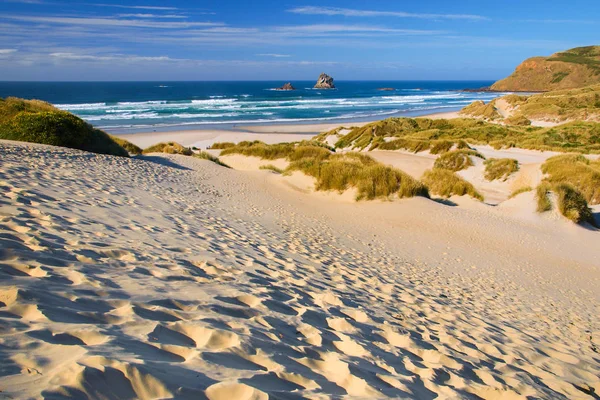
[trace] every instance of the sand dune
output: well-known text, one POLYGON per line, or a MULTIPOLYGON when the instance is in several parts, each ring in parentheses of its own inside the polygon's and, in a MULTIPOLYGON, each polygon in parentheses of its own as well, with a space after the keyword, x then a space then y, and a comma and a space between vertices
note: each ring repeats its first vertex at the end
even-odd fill
POLYGON ((463 198, 457 208, 421 198, 392 202, 347 203, 316 196, 279 184, 281 177, 268 171, 235 171, 192 157, 164 155, 125 159, 48 146, 0 142, 0 395, 7 398, 179 398, 238 399, 355 397, 360 398, 596 398, 600 390, 598 232, 549 218, 522 219, 463 198))

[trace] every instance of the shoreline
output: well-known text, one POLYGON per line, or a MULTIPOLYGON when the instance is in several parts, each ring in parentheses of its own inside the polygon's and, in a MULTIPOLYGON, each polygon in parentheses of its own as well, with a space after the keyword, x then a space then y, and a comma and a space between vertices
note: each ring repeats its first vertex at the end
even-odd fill
MULTIPOLYGON (((284 124, 270 125, 236 124, 235 128, 229 129, 222 127, 218 129, 203 129, 164 131, 129 133, 117 133, 112 135, 129 141, 143 148, 165 141, 174 141, 189 147, 193 146, 203 150, 218 142, 234 142, 260 140, 268 144, 305 140, 324 131, 331 130, 341 126, 352 127, 359 127, 383 119, 375 119, 367 121, 360 121, 348 120, 335 123, 301 124, 284 124)), ((448 111, 415 116, 415 118, 449 119, 458 117, 458 111, 448 111)))

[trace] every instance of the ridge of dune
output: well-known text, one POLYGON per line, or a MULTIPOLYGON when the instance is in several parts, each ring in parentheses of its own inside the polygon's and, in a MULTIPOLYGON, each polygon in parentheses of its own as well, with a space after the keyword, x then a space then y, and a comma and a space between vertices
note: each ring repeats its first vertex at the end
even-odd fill
POLYGON ((0 359, 0 391, 13 398, 48 397, 263 399, 296 397, 417 398, 592 398, 600 391, 598 282, 600 277, 596 232, 546 219, 516 221, 510 213, 493 213, 485 207, 455 207, 420 198, 392 202, 344 203, 271 184, 276 175, 226 169, 207 161, 183 156, 162 154, 126 159, 49 146, 0 142, 0 359))

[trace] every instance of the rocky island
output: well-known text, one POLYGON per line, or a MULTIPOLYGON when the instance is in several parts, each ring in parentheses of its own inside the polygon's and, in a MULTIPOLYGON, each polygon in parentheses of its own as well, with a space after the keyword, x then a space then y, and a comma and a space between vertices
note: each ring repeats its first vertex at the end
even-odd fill
POLYGON ((276 88, 276 90, 281 91, 291 91, 296 90, 295 88, 292 84, 288 82, 289 83, 284 84, 282 87, 276 88))
POLYGON ((321 73, 314 87, 314 88, 321 89, 334 89, 335 87, 334 82, 333 84, 334 79, 330 76, 324 73, 321 73))

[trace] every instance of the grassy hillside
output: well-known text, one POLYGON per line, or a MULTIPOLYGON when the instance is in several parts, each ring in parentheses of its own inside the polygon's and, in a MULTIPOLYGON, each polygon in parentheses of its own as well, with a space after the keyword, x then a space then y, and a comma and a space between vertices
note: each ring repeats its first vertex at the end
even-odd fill
POLYGON ((545 91, 578 88, 600 83, 600 46, 588 46, 576 48, 553 54, 549 57, 534 57, 526 60, 518 66, 514 72, 508 77, 499 81, 492 85, 491 89, 498 91, 545 91))
POLYGON ((128 157, 128 152, 103 131, 96 129, 78 117, 68 112, 59 110, 48 103, 36 100, 27 100, 10 98, 0 99, 0 139, 22 141, 52 145, 78 149, 96 153, 128 157))
MULTIPOLYGON (((467 142, 473 144, 488 144, 498 148, 518 147, 526 149, 551 150, 563 152, 600 153, 600 123, 588 122, 573 122, 549 128, 526 126, 508 126, 495 124, 475 119, 453 119, 449 120, 439 119, 435 120, 424 118, 391 118, 375 122, 353 129, 338 140, 335 147, 358 150, 372 150, 376 149, 391 150, 401 149, 416 152, 426 151, 442 146, 447 150, 451 141, 451 149, 468 148, 467 142)), ((324 133, 316 138, 321 140, 329 134, 324 133)))
POLYGON ((484 119, 488 121, 501 122, 511 125, 519 125, 524 126, 529 125, 532 119, 556 121, 577 120, 591 120, 600 121, 600 84, 582 88, 558 90, 527 96, 523 96, 512 94, 493 100, 486 104, 481 101, 474 102, 461 110, 461 115, 484 119), (503 120, 497 110, 503 104, 508 105, 509 118, 503 120))

